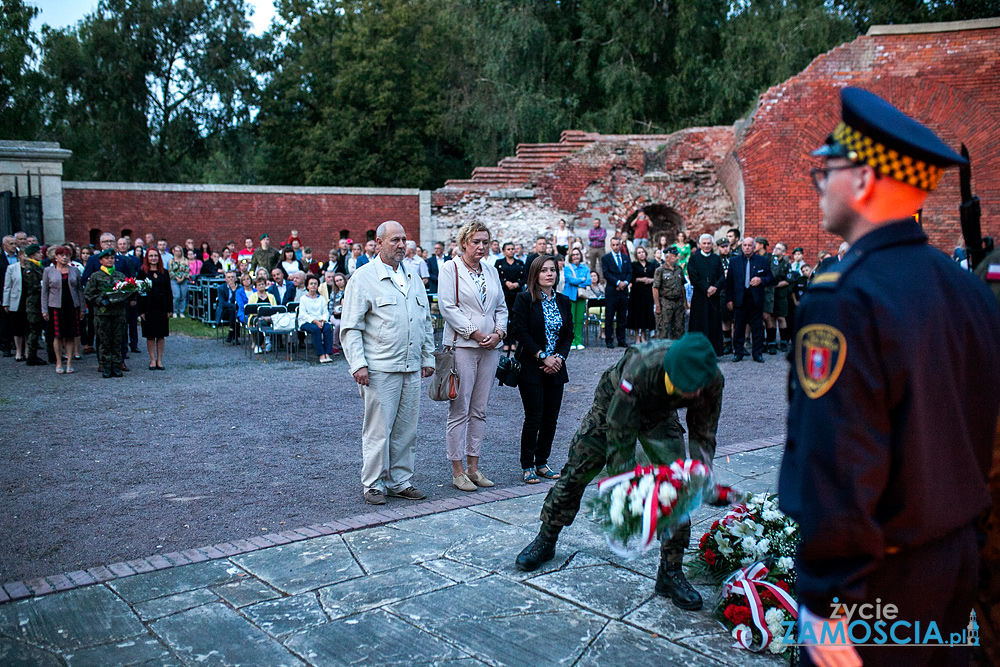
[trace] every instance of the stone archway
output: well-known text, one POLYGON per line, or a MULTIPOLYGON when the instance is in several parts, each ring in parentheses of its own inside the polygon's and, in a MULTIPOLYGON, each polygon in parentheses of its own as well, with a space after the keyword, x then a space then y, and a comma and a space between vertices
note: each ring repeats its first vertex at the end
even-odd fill
MULTIPOLYGON (((629 229, 630 225, 640 211, 644 212, 650 221, 649 236, 649 243, 650 247, 656 247, 659 237, 666 236, 669 244, 674 242, 677 232, 685 230, 685 222, 683 216, 673 208, 665 203, 647 205, 634 211, 626 220, 624 229, 629 229)), ((633 237, 630 232, 629 238, 633 237)))

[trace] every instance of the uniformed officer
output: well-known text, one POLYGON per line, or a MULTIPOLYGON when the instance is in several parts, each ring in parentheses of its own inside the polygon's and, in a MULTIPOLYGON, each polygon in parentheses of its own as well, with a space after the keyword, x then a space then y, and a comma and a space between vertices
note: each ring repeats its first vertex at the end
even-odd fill
MULTIPOLYGON (((540 516, 542 525, 538 535, 516 558, 515 566, 522 571, 532 571, 554 557, 559 530, 573 523, 586 487, 606 465, 611 473, 623 471, 635 465, 637 438, 652 464, 667 464, 686 456, 682 428, 676 411, 685 407, 691 455, 711 467, 716 447, 716 435, 721 408, 724 380, 718 369, 715 350, 704 333, 689 333, 676 341, 655 340, 638 346, 630 346, 618 362, 604 372, 597 386, 593 403, 570 444, 569 457, 559 479, 547 495, 540 516)), ((671 598, 678 607, 688 610, 701 609, 702 598, 687 581, 681 570, 681 559, 690 539, 690 524, 685 524, 670 538, 661 541, 661 559, 655 586, 656 593, 671 598)))
POLYGON ((28 326, 28 331, 26 357, 26 365, 31 366, 47 365, 45 360, 39 358, 37 354, 45 324, 41 309, 41 286, 43 271, 41 264, 42 256, 41 247, 37 244, 33 243, 26 246, 24 250, 27 262, 21 266, 22 274, 22 298, 25 303, 25 314, 28 326))
POLYGON ((101 267, 91 275, 86 284, 84 296, 95 312, 95 328, 98 339, 98 358, 103 378, 121 377, 123 335, 126 318, 125 302, 119 301, 111 302, 104 294, 108 287, 121 280, 125 280, 126 276, 115 268, 115 253, 113 249, 107 249, 97 254, 101 267))
POLYGON ((817 154, 826 164, 812 170, 825 229, 852 245, 833 270, 815 276, 798 309, 792 359, 787 444, 779 479, 780 508, 799 523, 802 541, 795 561, 800 615, 799 641, 807 644, 803 663, 824 665, 955 665, 968 663, 969 647, 892 645, 946 642, 969 626, 977 578, 978 556, 974 523, 990 504, 986 483, 1000 400, 1000 309, 985 286, 932 246, 914 217, 947 168, 965 161, 929 130, 874 94, 849 87, 841 91, 843 119, 817 154), (897 623, 896 632, 878 647, 877 619, 885 631, 897 623), (851 635, 836 635, 854 610, 851 635), (872 634, 855 625, 864 611, 872 634), (891 618, 875 618, 876 607, 884 611, 891 604, 891 618))
POLYGON ((678 266, 679 253, 676 246, 670 246, 665 251, 663 264, 656 269, 652 287, 653 291, 657 331, 655 336, 661 339, 671 338, 676 340, 684 335, 684 316, 688 306, 686 297, 684 272, 678 266))

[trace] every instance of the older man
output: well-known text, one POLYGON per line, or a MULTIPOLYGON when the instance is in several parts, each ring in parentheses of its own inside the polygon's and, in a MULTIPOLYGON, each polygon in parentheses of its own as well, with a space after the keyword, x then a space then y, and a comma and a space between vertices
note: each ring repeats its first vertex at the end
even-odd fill
MULTIPOLYGON (((5 275, 8 267, 18 263, 17 248, 14 236, 9 235, 2 238, 2 252, 0 252, 0 276, 5 275)), ((10 315, 0 308, 0 347, 3 357, 9 357, 14 356, 13 350, 13 337, 10 327, 10 315)))
POLYGON ((420 278, 425 286, 428 286, 430 275, 427 263, 417 252, 417 244, 413 241, 406 241, 405 255, 402 261, 405 268, 420 278))
POLYGON ((359 386, 365 409, 362 438, 363 456, 362 480, 365 501, 374 505, 386 504, 386 496, 418 500, 426 496, 411 485, 420 399, 421 377, 430 377, 434 371, 434 341, 428 300, 423 283, 415 272, 402 264, 406 249, 406 232, 397 221, 385 221, 376 230, 380 251, 372 261, 358 269, 347 285, 343 302, 340 337, 349 369, 359 386))
POLYGON ((702 234, 699 238, 699 250, 691 254, 687 267, 687 274, 693 289, 690 307, 689 332, 703 332, 712 343, 717 355, 721 356, 723 351, 721 316, 720 292, 725 286, 726 274, 720 257, 713 252, 714 240, 710 234, 702 234))

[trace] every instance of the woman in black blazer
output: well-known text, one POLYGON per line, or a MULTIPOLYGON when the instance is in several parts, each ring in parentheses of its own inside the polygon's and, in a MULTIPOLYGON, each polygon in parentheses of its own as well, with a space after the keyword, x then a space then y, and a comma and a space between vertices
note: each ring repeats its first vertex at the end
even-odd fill
POLYGON ((525 292, 519 293, 515 299, 508 327, 518 344, 517 357, 521 364, 518 386, 525 411, 525 417, 521 435, 521 465, 524 483, 535 484, 544 479, 558 479, 560 475, 549 468, 547 464, 554 436, 565 384, 569 379, 564 365, 574 336, 570 300, 564 295, 554 291, 558 276, 557 259, 550 255, 543 255, 533 262, 528 272, 525 292))

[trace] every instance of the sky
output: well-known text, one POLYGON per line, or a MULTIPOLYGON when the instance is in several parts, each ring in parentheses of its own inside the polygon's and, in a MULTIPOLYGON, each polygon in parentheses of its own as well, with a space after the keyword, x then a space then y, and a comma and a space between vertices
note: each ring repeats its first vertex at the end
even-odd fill
MULTIPOLYGON (((74 25, 86 15, 94 10, 97 5, 97 0, 26 0, 25 4, 31 5, 40 9, 41 13, 32 24, 32 28, 38 33, 43 23, 58 28, 74 25)), ((260 34, 267 28, 274 14, 273 0, 247 0, 247 4, 253 8, 254 12, 250 19, 253 26, 253 34, 260 34)))

